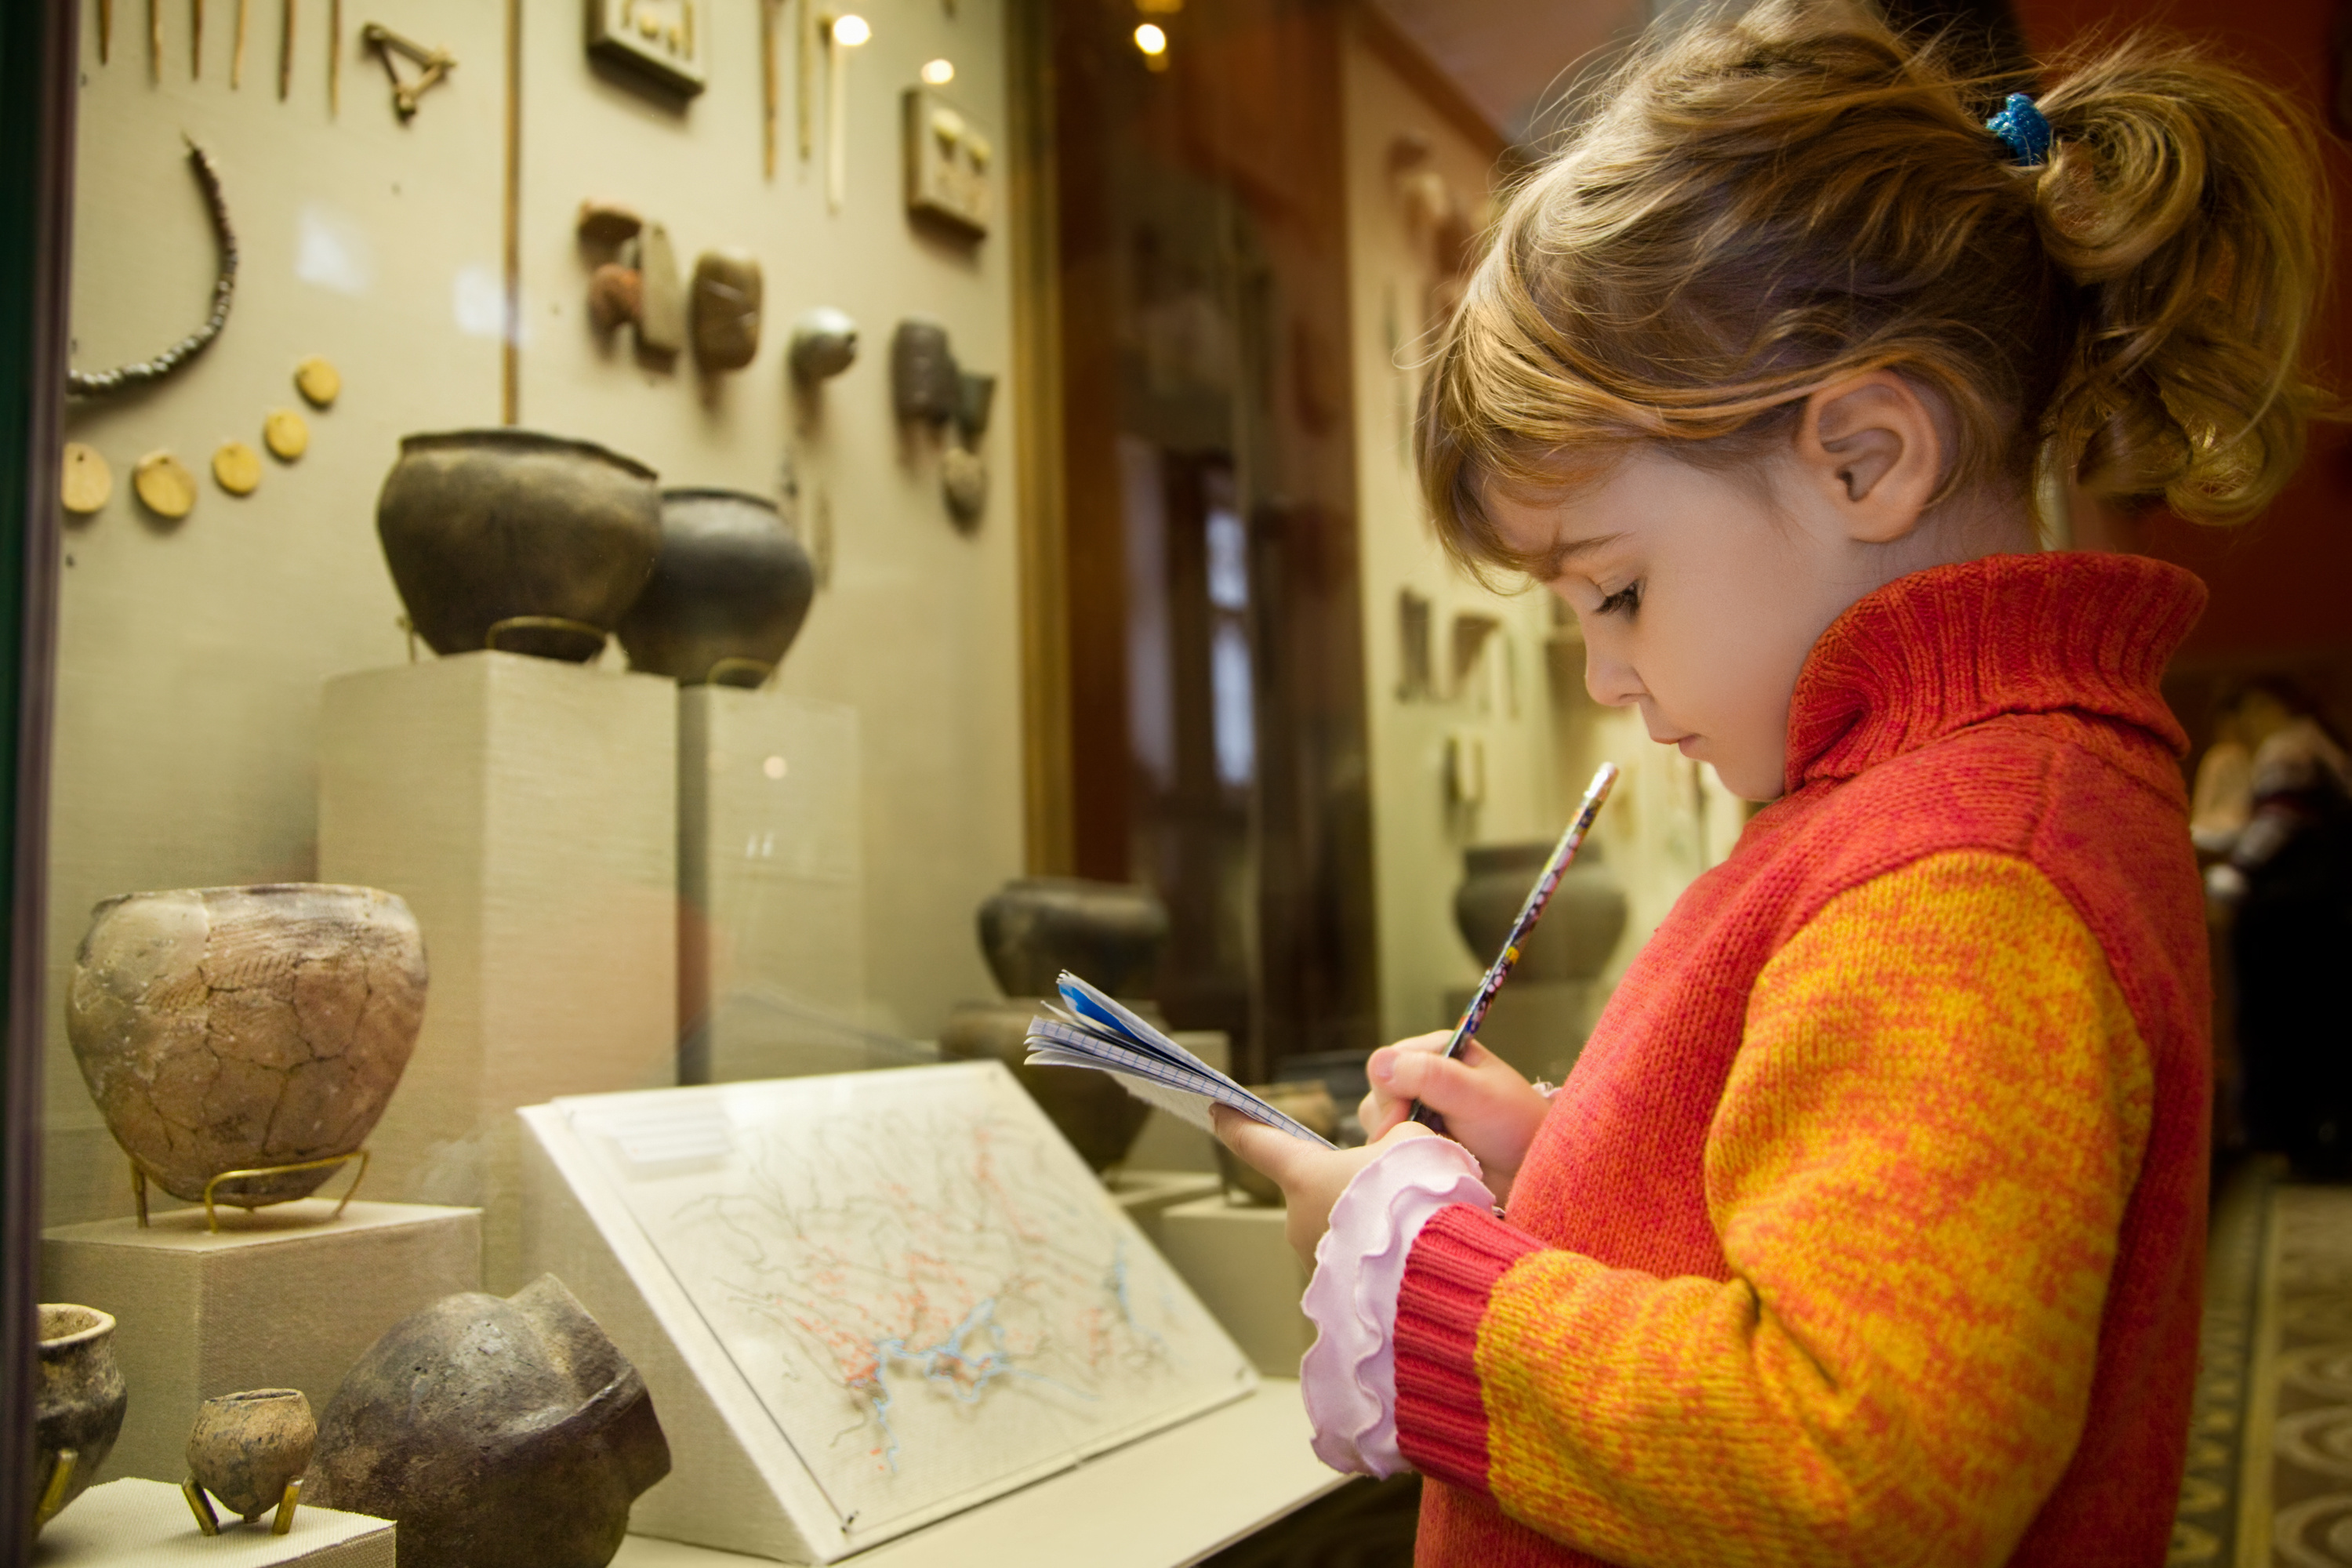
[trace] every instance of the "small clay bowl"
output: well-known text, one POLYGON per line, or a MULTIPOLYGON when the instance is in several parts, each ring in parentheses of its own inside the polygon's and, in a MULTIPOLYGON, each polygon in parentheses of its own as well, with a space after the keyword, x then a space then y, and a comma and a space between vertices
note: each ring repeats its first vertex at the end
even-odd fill
POLYGON ((249 1522, 278 1504, 289 1483, 303 1474, 310 1465, 318 1427, 305 1394, 296 1389, 260 1389, 212 1397, 204 1403, 188 1439, 187 1458, 191 1476, 221 1505, 249 1522))

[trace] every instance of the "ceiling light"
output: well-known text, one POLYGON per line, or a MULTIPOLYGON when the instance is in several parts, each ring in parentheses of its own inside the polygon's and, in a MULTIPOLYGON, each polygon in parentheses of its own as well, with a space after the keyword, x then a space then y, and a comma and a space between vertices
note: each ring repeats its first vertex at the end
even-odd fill
POLYGON ((1145 56, 1157 58, 1164 54, 1168 46, 1167 35, 1161 27, 1153 23, 1144 23, 1135 28, 1133 37, 1136 46, 1145 56))
POLYGON ((932 86, 943 86, 951 82, 955 75, 955 68, 952 62, 943 58, 938 58, 926 62, 920 68, 920 78, 926 83, 932 86))
POLYGON ((854 47, 865 45, 871 37, 871 26, 862 16, 856 14, 845 14, 836 17, 832 24, 831 36, 833 41, 844 47, 854 47))

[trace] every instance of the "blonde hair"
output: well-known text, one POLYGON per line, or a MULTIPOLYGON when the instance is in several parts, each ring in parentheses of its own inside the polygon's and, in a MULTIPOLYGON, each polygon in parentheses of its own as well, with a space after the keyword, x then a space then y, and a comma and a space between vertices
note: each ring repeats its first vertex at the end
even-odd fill
POLYGON ((1983 123, 2002 92, 1898 37, 1874 16, 1843 5, 1769 0, 1733 20, 1716 17, 1647 42, 1601 91, 1601 108, 1567 145, 1517 184, 1441 341, 1423 390, 1417 433, 1422 481, 1443 540, 1465 564, 1521 566, 1484 505, 1490 484, 1555 487, 1597 478, 1631 447, 1654 442, 1708 467, 1741 463, 1784 433, 1811 391, 1846 376, 1888 367, 1940 395, 1957 430, 1939 500, 1993 488, 2023 497, 2044 454, 2098 497, 2161 500, 2200 522, 2237 521, 2263 507, 2294 469, 2319 395, 2301 377, 2304 340, 2320 285, 2327 216, 2314 131, 2287 97, 2186 43, 2140 35, 2060 62, 2037 103, 2056 137, 2047 163, 2028 168, 1983 123))

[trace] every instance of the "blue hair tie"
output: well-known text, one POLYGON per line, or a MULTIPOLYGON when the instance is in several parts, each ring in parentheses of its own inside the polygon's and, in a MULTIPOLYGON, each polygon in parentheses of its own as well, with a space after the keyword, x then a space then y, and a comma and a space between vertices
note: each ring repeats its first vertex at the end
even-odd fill
POLYGON ((2011 150, 2017 162, 2024 167, 2038 166, 2045 162, 2053 139, 2051 125, 2030 97, 2021 92, 2008 95, 2003 110, 1985 122, 1987 129, 2000 137, 2011 150))

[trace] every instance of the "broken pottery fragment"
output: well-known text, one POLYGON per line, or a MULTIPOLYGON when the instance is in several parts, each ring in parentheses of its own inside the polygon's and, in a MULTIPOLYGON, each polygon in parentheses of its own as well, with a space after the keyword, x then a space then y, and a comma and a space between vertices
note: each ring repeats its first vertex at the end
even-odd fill
MULTIPOLYGON (((407 1062, 421 1024, 427 978, 423 942, 409 907, 396 896, 372 889, 311 883, 132 893, 100 902, 78 952, 67 1007, 68 1034, 84 1078, 114 1138, 151 1177, 179 1199, 201 1201, 206 1183, 225 1172, 335 1158, 357 1151, 378 1120, 407 1062)), ((308 1195, 334 1172, 322 1168, 224 1183, 216 1200, 249 1209, 308 1195)))
POLYGON ((603 1568, 620 1548, 634 1500, 669 1472, 671 1454, 641 1376, 560 1280, 546 1274, 509 1299, 468 1292, 447 1296, 389 1329, 348 1374, 323 1415, 305 1501, 397 1521, 401 1568, 603 1568))
POLYGON ((318 1428, 306 1396, 296 1389, 259 1389, 221 1395, 205 1401, 190 1433, 186 1452, 190 1477, 225 1508, 249 1522, 279 1505, 287 1486, 309 1468, 318 1428))

